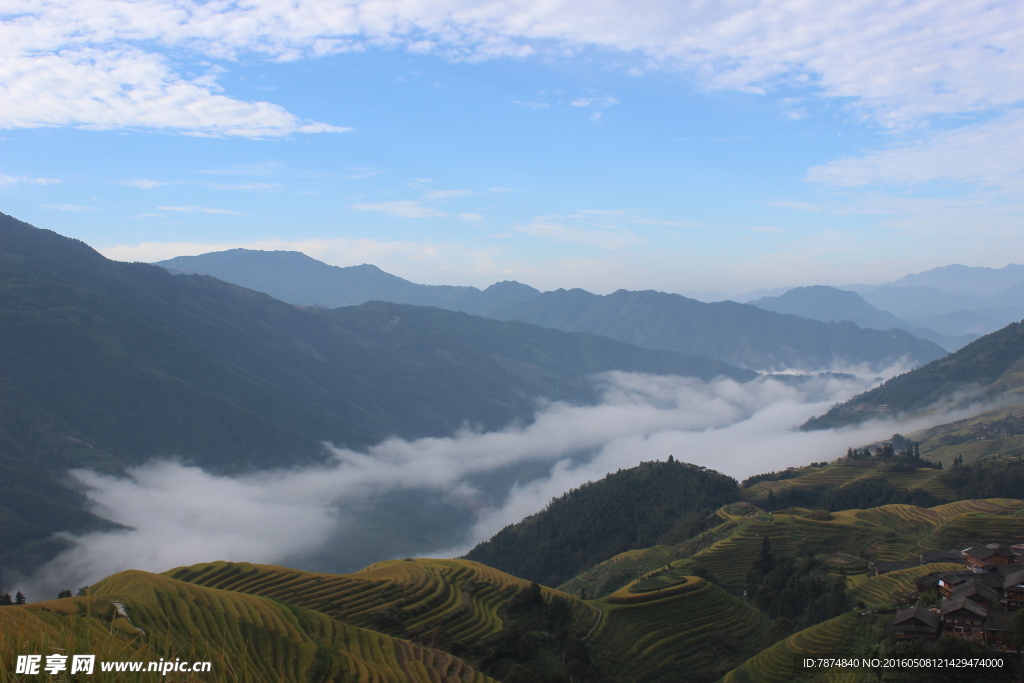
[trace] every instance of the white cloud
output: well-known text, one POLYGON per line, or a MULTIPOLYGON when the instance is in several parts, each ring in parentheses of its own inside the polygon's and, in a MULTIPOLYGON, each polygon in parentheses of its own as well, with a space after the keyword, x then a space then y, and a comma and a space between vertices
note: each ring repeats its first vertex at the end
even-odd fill
POLYGON ((458 190, 444 190, 428 191, 424 196, 425 200, 456 198, 466 196, 472 194, 467 190, 456 189, 458 190))
POLYGON ((69 204, 60 204, 56 205, 42 205, 41 208, 49 210, 54 210, 74 212, 86 212, 99 210, 95 207, 69 204))
POLYGON ((146 179, 134 179, 122 181, 122 184, 131 187, 142 189, 153 189, 168 184, 168 183, 150 179, 146 179))
POLYGON ((377 211, 387 213, 395 216, 407 218, 444 217, 446 213, 421 205, 418 201, 410 200, 393 201, 353 205, 353 208, 363 211, 377 211))
POLYGON ((226 209, 212 208, 190 205, 185 206, 158 206, 157 209, 161 211, 168 211, 186 213, 200 213, 239 216, 244 216, 245 214, 226 209))
MULTIPOLYGON (((252 137, 278 137, 297 133, 342 132, 348 129, 315 122, 303 121, 279 106, 268 102, 245 102, 216 93, 216 85, 210 78, 186 79, 174 73, 162 56, 128 47, 113 49, 65 46, 57 52, 46 54, 13 54, 9 43, 7 49, 0 48, 0 128, 31 128, 53 126, 73 126, 95 129, 135 128, 176 130, 191 134, 252 137)), ((8 23, 0 34, 0 42, 15 28, 8 23)))
POLYGON ((550 222, 546 220, 536 220, 532 224, 516 227, 516 231, 520 233, 564 243, 584 244, 608 250, 615 250, 638 244, 640 241, 633 233, 615 228, 569 225, 559 222, 550 222))
POLYGON ((28 184, 43 185, 56 184, 62 182, 58 179, 37 177, 35 178, 23 176, 18 176, 0 175, 0 186, 7 185, 28 184))
POLYGON ((226 60, 253 53, 280 60, 296 60, 369 47, 403 47, 456 60, 474 60, 549 52, 557 57, 591 47, 635 55, 633 72, 663 67, 686 70, 706 87, 762 92, 785 86, 850 100, 861 115, 893 126, 924 117, 980 111, 1019 103, 1024 97, 1024 5, 1010 0, 965 0, 951 4, 916 0, 853 0, 841 3, 818 0, 739 0, 729 3, 648 2, 641 11, 625 0, 607 0, 598 8, 586 1, 502 0, 486 3, 463 0, 365 0, 343 4, 319 0, 256 0, 242 4, 213 4, 190 0, 52 0, 48 2, 10 0, 0 32, 0 122, 8 126, 65 125, 151 127, 225 135, 271 136, 339 129, 324 124, 304 122, 274 104, 242 102, 219 94, 213 76, 187 79, 175 74, 153 47, 226 60))
POLYGON ((899 184, 903 185, 943 181, 967 182, 1014 192, 1024 191, 1024 112, 1014 111, 985 122, 971 124, 933 134, 913 144, 895 146, 890 149, 868 153, 863 157, 837 160, 811 168, 806 180, 826 185, 841 187, 857 187, 881 184, 899 184))
POLYGON ((613 96, 607 95, 594 95, 590 96, 580 97, 571 101, 570 104, 574 107, 588 107, 605 108, 619 104, 619 100, 613 96))
POLYGON ((466 213, 460 213, 459 217, 466 220, 481 220, 486 217, 482 214, 465 212, 466 213))
POLYGON ((278 189, 282 186, 277 183, 244 183, 242 184, 209 184, 208 187, 218 190, 236 190, 264 192, 278 189))

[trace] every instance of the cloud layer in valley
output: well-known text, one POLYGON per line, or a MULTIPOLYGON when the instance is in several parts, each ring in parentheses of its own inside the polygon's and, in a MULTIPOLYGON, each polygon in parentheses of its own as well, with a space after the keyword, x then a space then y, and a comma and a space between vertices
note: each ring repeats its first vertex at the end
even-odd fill
POLYGON ((880 422, 845 431, 798 432, 793 428, 834 403, 864 389, 866 381, 826 377, 796 382, 768 378, 745 384, 723 379, 708 383, 688 378, 611 373, 598 377, 604 389, 602 403, 590 407, 556 403, 543 406, 533 423, 487 433, 464 431, 450 437, 384 441, 364 453, 334 448, 332 460, 320 467, 225 477, 173 462, 154 462, 119 477, 84 471, 75 472, 98 514, 133 528, 126 531, 95 533, 72 539, 75 544, 24 585, 33 595, 87 584, 109 574, 131 568, 160 572, 180 565, 217 560, 281 563, 351 572, 372 561, 406 555, 459 554, 507 525, 543 508, 552 497, 618 469, 672 456, 741 478, 760 472, 841 456, 848 446, 871 442, 914 426, 880 422), (431 501, 412 518, 391 520, 392 546, 368 548, 359 531, 367 524, 381 525, 378 515, 383 501, 431 501))

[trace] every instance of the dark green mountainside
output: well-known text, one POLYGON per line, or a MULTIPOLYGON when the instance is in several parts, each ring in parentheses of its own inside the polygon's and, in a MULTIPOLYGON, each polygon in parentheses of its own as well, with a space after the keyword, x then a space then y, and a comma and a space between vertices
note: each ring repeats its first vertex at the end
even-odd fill
POLYGON ((998 331, 982 337, 945 358, 891 379, 880 386, 834 407, 824 415, 810 419, 801 428, 805 430, 826 429, 859 423, 875 417, 917 413, 940 401, 954 402, 961 405, 982 400, 1004 399, 1013 402, 1021 401, 1012 397, 1024 384, 1024 323, 1013 323, 998 331))
POLYGON ((220 472, 293 465, 322 457, 321 440, 358 448, 393 435, 409 438, 448 434, 466 423, 492 429, 532 418, 539 397, 588 403, 597 397, 589 374, 612 370, 752 379, 756 374, 709 359, 645 350, 593 335, 564 333, 520 323, 505 323, 438 309, 377 303, 331 311, 303 309, 207 276, 176 276, 157 266, 112 262, 81 243, 0 214, 0 527, 0 568, 17 552, 30 564, 53 553, 52 531, 84 531, 104 523, 81 510, 82 498, 59 483, 64 470, 79 466, 111 471, 155 457, 172 456, 220 472), (39 550, 27 561, 30 546, 39 550))
POLYGON ((509 573, 550 586, 558 586, 593 565, 628 550, 666 543, 677 543, 699 532, 704 521, 720 506, 741 499, 736 480, 712 470, 676 461, 660 462, 655 461, 611 474, 599 481, 586 484, 552 500, 546 509, 502 530, 489 540, 473 548, 465 557, 509 573))
POLYGON ((942 347, 903 331, 863 329, 850 322, 832 323, 776 313, 750 305, 727 302, 708 304, 675 294, 620 290, 604 297, 579 289, 542 292, 517 282, 501 282, 484 290, 468 287, 417 285, 367 264, 344 268, 327 265, 298 252, 266 252, 237 249, 195 256, 179 257, 158 264, 176 271, 204 273, 263 292, 292 303, 323 306, 352 305, 375 299, 394 302, 430 305, 506 320, 517 320, 562 330, 592 332, 649 349, 663 349, 708 356, 739 366, 762 370, 788 369, 827 370, 838 364, 857 365, 865 363, 879 370, 901 360, 920 364, 945 355, 942 347))

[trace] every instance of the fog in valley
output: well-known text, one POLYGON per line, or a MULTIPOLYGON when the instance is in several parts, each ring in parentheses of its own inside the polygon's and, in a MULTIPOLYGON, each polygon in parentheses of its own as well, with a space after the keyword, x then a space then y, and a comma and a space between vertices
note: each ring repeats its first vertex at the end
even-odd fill
POLYGON ((118 477, 82 470, 70 473, 87 492, 93 511, 130 529, 67 537, 74 545, 18 586, 32 596, 47 595, 62 587, 74 589, 126 568, 160 572, 182 565, 218 560, 279 564, 318 571, 352 572, 378 560, 409 556, 458 556, 507 525, 544 508, 550 500, 572 488, 643 461, 675 459, 712 468, 740 479, 757 473, 840 457, 846 449, 949 420, 949 414, 911 423, 878 421, 839 431, 801 432, 796 428, 808 418, 876 384, 877 377, 766 377, 744 384, 726 379, 704 382, 690 378, 613 372, 594 377, 603 391, 601 403, 589 406, 549 403, 540 406, 530 425, 511 425, 500 431, 483 433, 467 428, 449 437, 383 441, 364 453, 331 446, 331 458, 323 465, 309 468, 258 472, 235 477, 219 476, 174 461, 154 461, 118 477))

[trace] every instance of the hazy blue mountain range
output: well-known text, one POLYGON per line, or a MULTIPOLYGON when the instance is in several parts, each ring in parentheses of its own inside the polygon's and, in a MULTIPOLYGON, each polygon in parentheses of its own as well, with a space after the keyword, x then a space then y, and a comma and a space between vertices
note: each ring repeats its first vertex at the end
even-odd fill
POLYGON ((268 294, 283 301, 300 305, 332 308, 357 305, 376 300, 397 303, 431 306, 481 315, 485 315, 502 307, 527 300, 540 294, 539 290, 514 282, 498 283, 482 291, 474 287, 415 284, 385 272, 370 264, 342 268, 326 264, 299 252, 233 249, 196 256, 177 257, 157 264, 177 273, 195 273, 212 275, 222 280, 268 294))
POLYGON ((834 407, 824 415, 810 419, 802 426, 805 430, 833 428, 863 422, 871 418, 898 415, 914 415, 941 401, 953 402, 960 407, 997 399, 1004 403, 1019 403, 1024 401, 1024 323, 1013 323, 1002 329, 982 337, 947 357, 893 378, 873 389, 834 407))
POLYGON ((955 294, 970 295, 984 298, 996 295, 1010 287, 1024 282, 1024 265, 1011 264, 999 269, 983 267, 971 267, 958 264, 954 264, 928 270, 921 273, 905 275, 892 283, 898 286, 924 286, 955 294))
POLYGON ((890 312, 876 308, 855 292, 827 286, 796 287, 778 296, 763 297, 750 303, 766 310, 791 314, 822 321, 850 321, 861 327, 882 330, 895 328, 905 330, 920 338, 932 341, 952 352, 975 339, 980 335, 953 336, 940 334, 932 330, 916 326, 912 322, 898 318, 890 312))
POLYGON ((52 555, 60 546, 50 532, 95 528, 105 523, 80 509, 84 499, 60 483, 64 471, 77 466, 113 471, 158 456, 174 456, 216 471, 233 471, 308 462, 322 456, 321 440, 358 448, 393 435, 412 437, 449 434, 467 422, 489 429, 532 419, 539 397, 589 403, 597 397, 590 375, 607 369, 750 380, 757 374, 707 358, 643 349, 592 334, 568 333, 518 322, 505 322, 434 308, 379 303, 334 309, 305 309, 208 276, 176 275, 153 265, 109 261, 83 243, 0 214, 0 443, 0 566, 16 562, 21 568, 52 555))
POLYGON ((201 272, 264 292, 292 303, 330 307, 356 304, 375 299, 394 302, 432 305, 507 320, 517 320, 567 331, 588 331, 646 348, 670 350, 713 357, 738 366, 761 370, 796 368, 811 370, 829 369, 838 364, 858 365, 864 363, 880 369, 903 358, 920 364, 945 355, 942 347, 901 330, 882 331, 862 329, 851 323, 829 323, 766 311, 757 307, 728 301, 708 304, 678 295, 651 291, 620 291, 602 296, 579 289, 542 292, 516 282, 502 282, 482 290, 474 288, 417 285, 365 264, 346 268, 330 266, 295 252, 262 252, 238 249, 190 257, 180 257, 158 264, 179 272, 201 272))

